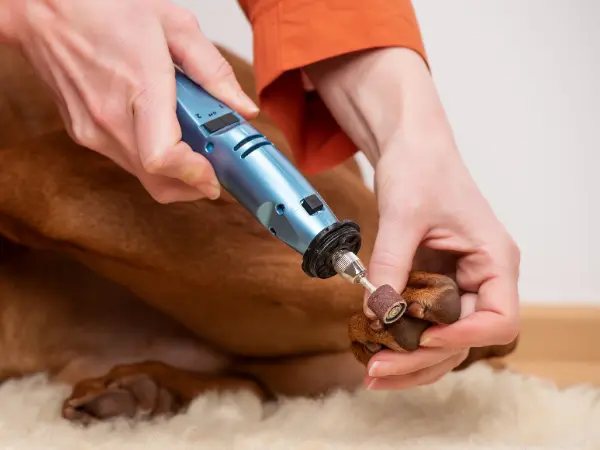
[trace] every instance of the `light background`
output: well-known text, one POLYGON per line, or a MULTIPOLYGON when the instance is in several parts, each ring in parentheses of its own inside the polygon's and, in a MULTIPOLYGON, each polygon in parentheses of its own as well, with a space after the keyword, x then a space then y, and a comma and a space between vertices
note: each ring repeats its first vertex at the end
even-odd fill
MULTIPOLYGON (((461 152, 474 176, 499 217, 517 240, 522 252, 520 292, 523 302, 582 303, 600 304, 600 149, 600 0, 415 0, 414 4, 421 26, 436 82, 453 126, 461 152)), ((248 59, 252 59, 252 36, 250 28, 235 0, 177 0, 195 12, 206 35, 248 59)), ((364 165, 367 183, 371 184, 372 170, 364 165)))

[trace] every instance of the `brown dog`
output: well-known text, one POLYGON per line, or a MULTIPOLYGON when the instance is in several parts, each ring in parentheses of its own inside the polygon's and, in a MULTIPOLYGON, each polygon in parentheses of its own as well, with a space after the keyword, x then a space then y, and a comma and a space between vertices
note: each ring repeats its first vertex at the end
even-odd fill
MULTIPOLYGON (((420 251, 414 268, 438 273, 414 272, 404 293, 414 317, 407 316, 389 330, 375 330, 362 313, 362 289, 338 278, 318 280, 308 278, 300 269, 300 257, 269 234, 241 206, 225 195, 221 200, 162 205, 152 200, 137 180, 106 159, 75 144, 65 132, 49 95, 16 50, 0 47, 0 236, 0 330, 0 380, 46 371, 54 380, 73 384, 73 394, 64 402, 64 417, 81 422, 143 412, 150 415, 176 412, 205 390, 251 389, 259 395, 314 395, 338 387, 350 389, 360 385, 369 356, 384 347, 403 352, 418 347, 420 334, 432 323, 448 323, 458 319, 460 308, 459 292, 451 278, 455 262, 420 251)), ((357 166, 351 161, 326 173, 308 177, 339 217, 353 219, 361 226, 363 237, 362 258, 368 263, 377 228, 377 209, 373 193, 364 187, 357 166)), ((255 93, 251 65, 222 49, 247 93, 255 93)), ((290 158, 290 152, 279 131, 262 115, 253 123, 290 158)), ((510 353, 515 342, 503 347, 473 351, 463 367, 475 360, 510 353)))

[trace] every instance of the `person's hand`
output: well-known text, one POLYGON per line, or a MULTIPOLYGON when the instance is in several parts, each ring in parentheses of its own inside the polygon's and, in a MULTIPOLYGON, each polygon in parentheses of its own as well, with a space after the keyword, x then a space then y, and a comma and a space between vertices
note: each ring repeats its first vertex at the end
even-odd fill
POLYGON ((419 246, 457 255, 456 278, 462 292, 462 319, 452 325, 431 327, 422 336, 420 350, 405 354, 383 351, 374 355, 369 363, 365 384, 371 389, 399 389, 435 382, 460 364, 467 356, 469 348, 511 343, 518 334, 518 277, 520 258, 517 247, 482 195, 461 159, 430 75, 421 57, 407 49, 387 49, 364 52, 321 63, 307 69, 309 77, 342 127, 365 153, 375 167, 375 188, 380 214, 379 229, 369 267, 369 279, 376 285, 389 284, 399 292, 404 289, 419 246))
POLYGON ((193 200, 205 197, 214 199, 219 196, 220 188, 210 162, 181 141, 181 131, 176 115, 175 63, 210 93, 247 118, 253 118, 259 109, 242 91, 229 65, 219 52, 201 32, 196 19, 192 13, 166 0, 6 0, 0 9, 0 32, 6 40, 18 44, 37 72, 52 90, 70 136, 78 143, 106 156, 137 177, 152 196, 161 203, 193 200))
POLYGON ((421 338, 421 348, 414 352, 400 355, 387 351, 375 355, 369 363, 366 382, 370 389, 396 389, 435 382, 465 360, 471 347, 509 344, 518 334, 518 292, 517 288, 519 253, 511 238, 496 218, 465 167, 454 146, 452 137, 446 127, 438 128, 433 124, 429 131, 436 137, 411 137, 409 133, 392 141, 393 147, 384 152, 377 165, 375 179, 380 215, 379 229, 369 268, 369 278, 376 285, 388 283, 400 292, 404 287, 418 246, 457 254, 456 277, 459 288, 463 291, 461 320, 449 326, 436 326, 425 331, 421 338))

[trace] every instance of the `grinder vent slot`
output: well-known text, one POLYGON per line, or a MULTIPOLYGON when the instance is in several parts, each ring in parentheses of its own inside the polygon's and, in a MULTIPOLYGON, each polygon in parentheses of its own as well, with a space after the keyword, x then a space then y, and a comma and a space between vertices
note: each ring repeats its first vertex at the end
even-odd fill
POLYGON ((244 152, 241 156, 242 159, 244 159, 250 154, 259 148, 271 145, 271 143, 267 141, 257 143, 244 152))
POLYGON ((237 151, 246 144, 256 139, 264 137, 263 136, 259 134, 255 134, 247 137, 243 139, 235 145, 234 149, 232 150, 237 151))

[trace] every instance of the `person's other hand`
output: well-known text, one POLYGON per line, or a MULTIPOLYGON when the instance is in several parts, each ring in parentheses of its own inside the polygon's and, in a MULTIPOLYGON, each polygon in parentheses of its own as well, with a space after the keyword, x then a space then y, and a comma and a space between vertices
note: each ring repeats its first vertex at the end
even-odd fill
POLYGON ((106 156, 137 177, 153 198, 162 203, 193 200, 205 197, 216 199, 220 193, 220 187, 210 163, 181 140, 181 131, 176 115, 175 63, 210 93, 247 118, 253 118, 259 109, 242 91, 230 66, 207 38, 203 35, 193 14, 167 0, 7 0, 0 18, 5 37, 19 45, 34 68, 52 90, 70 136, 79 144, 106 156))
POLYGON ((369 375, 365 381, 371 389, 396 389, 435 382, 464 361, 468 354, 468 348, 507 344, 514 340, 518 332, 518 280, 519 252, 511 238, 495 216, 461 160, 448 129, 432 123, 428 135, 416 137, 409 132, 390 141, 392 147, 383 153, 377 165, 375 179, 380 215, 379 229, 369 268, 369 278, 376 285, 388 283, 400 292, 404 287, 418 246, 457 254, 456 275, 458 286, 463 291, 461 319, 453 325, 430 327, 422 336, 420 349, 412 353, 400 354, 381 352, 373 357, 368 365, 369 375))
MULTIPOLYGON (((399 292, 404 289, 419 246, 457 255, 456 274, 459 287, 462 291, 462 318, 452 325, 430 327, 422 336, 420 349, 405 355, 382 350, 369 361, 365 384, 372 389, 400 389, 434 382, 459 365, 468 355, 469 348, 511 343, 518 334, 519 316, 518 281, 520 257, 519 250, 477 187, 461 158, 429 72, 421 57, 408 49, 393 48, 363 52, 323 62, 307 69, 308 74, 340 125, 369 158, 375 169, 375 189, 380 213, 378 233, 369 266, 369 279, 376 285, 389 284, 399 292)), ((365 308, 367 315, 375 316, 365 308)))

